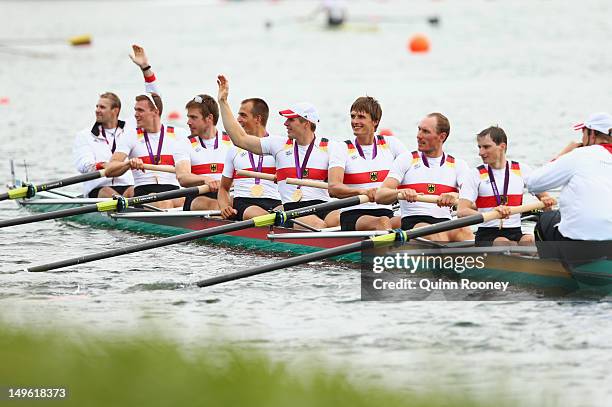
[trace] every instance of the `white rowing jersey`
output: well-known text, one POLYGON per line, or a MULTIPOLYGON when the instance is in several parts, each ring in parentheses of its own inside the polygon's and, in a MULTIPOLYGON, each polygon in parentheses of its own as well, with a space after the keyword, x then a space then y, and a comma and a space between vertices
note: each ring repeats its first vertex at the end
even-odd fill
MULTIPOLYGON (((429 157, 423 158, 423 154, 417 151, 403 153, 396 158, 388 176, 397 180, 400 184, 398 189, 413 189, 418 193, 429 195, 439 195, 443 193, 458 192, 460 187, 464 184, 470 175, 467 163, 463 160, 455 158, 451 155, 445 153, 441 156, 433 158, 429 157)), ((429 216, 444 219, 451 219, 451 212, 449 207, 441 207, 432 203, 415 202, 411 203, 400 199, 401 216, 429 216)))
MULTIPOLYGON (((520 206, 523 202, 523 193, 525 185, 525 180, 532 171, 527 165, 519 163, 515 161, 507 161, 506 166, 500 169, 490 169, 497 189, 497 194, 495 193, 489 172, 489 165, 482 165, 473 170, 471 175, 460 190, 460 199, 466 199, 475 203, 479 212, 484 213, 494 210, 494 208, 502 204, 509 206, 520 206), (506 186, 506 172, 508 175, 508 182, 506 186), (507 194, 504 193, 507 187, 507 194)), ((479 227, 499 227, 501 221, 504 228, 512 228, 521 226, 521 214, 516 214, 507 219, 501 220, 497 219, 482 223, 479 227)))
MULTIPOLYGON (((162 124, 160 132, 154 133, 148 133, 140 128, 128 131, 118 144, 116 151, 127 154, 129 158, 139 158, 146 164, 169 165, 173 166, 178 162, 184 160, 189 160, 189 143, 187 138, 188 134, 184 129, 162 124), (164 137, 161 141, 162 131, 164 137)), ((155 184, 160 184, 179 185, 177 180, 175 174, 166 172, 133 170, 134 184, 136 186, 155 184)))
MULTIPOLYGON (((124 135, 125 122, 119 121, 117 127, 112 129, 105 129, 99 123, 95 123, 91 129, 84 129, 77 134, 73 143, 73 153, 74 163, 77 170, 82 173, 92 172, 100 168, 100 164, 109 161, 119 141, 124 135)), ((108 186, 126 186, 135 184, 130 170, 125 173, 118 177, 109 178, 103 177, 83 183, 83 195, 86 197, 93 189, 108 186)))
MULTIPOLYGON (((352 188, 363 189, 379 188, 385 180, 396 157, 406 151, 406 147, 395 137, 385 137, 381 135, 376 135, 374 144, 361 146, 354 139, 335 144, 330 155, 330 161, 329 168, 340 167, 344 169, 344 176, 343 183, 352 188)), ((373 201, 339 210, 370 209, 391 209, 391 205, 378 204, 373 201)))
POLYGON ((261 146, 264 153, 272 156, 275 160, 278 188, 283 204, 289 202, 318 200, 329 201, 330 199, 327 189, 293 185, 286 182, 286 178, 298 178, 297 162, 303 168, 302 179, 308 179, 327 182, 329 159, 328 147, 329 139, 315 137, 311 150, 310 144, 305 146, 297 145, 294 140, 287 138, 270 136, 261 139, 261 146), (296 190, 301 189, 301 199, 296 199, 296 190), (309 149, 311 151, 306 162, 306 166, 302 165, 309 149), (294 155, 297 149, 298 155, 298 161, 294 155))
POLYGON ((612 144, 604 144, 577 148, 542 167, 532 172, 527 179, 527 187, 531 193, 540 193, 558 187, 562 187, 559 202, 561 220, 558 229, 561 234, 567 238, 579 240, 612 240, 612 212, 610 204, 612 200, 612 144))
POLYGON ((191 171, 193 174, 207 176, 220 181, 224 168, 225 158, 229 149, 232 145, 231 140, 227 134, 221 130, 217 130, 216 136, 210 139, 203 139, 197 136, 189 136, 190 150, 191 171))
POLYGON ((223 176, 234 180, 234 197, 257 198, 264 198, 280 200, 280 196, 278 192, 277 185, 272 181, 241 176, 236 173, 237 170, 246 170, 260 172, 270 174, 276 174, 276 168, 273 156, 264 155, 260 156, 249 152, 235 146, 231 146, 228 151, 224 163, 223 176))

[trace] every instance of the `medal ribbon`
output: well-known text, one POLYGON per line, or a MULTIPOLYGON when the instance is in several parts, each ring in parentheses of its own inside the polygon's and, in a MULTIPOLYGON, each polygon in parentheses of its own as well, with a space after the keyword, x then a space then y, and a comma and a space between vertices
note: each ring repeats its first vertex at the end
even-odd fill
MULTIPOLYGON (((356 137, 355 139, 355 146, 360 156, 364 159, 366 159, 362 148, 358 142, 356 137)), ((374 141, 372 159, 373 160, 376 158, 377 154, 377 140, 375 137, 374 141)))
MULTIPOLYGON (((307 167, 307 163, 313 150, 314 145, 316 137, 315 136, 309 145, 305 154, 304 159, 301 165, 300 164, 299 156, 298 143, 294 141, 294 158, 296 173, 298 179, 302 179, 304 172, 307 167)), ((297 189, 300 189, 301 186, 297 185, 297 189)))
POLYGON ((160 138, 158 144, 157 153, 155 157, 154 158, 153 153, 151 145, 146 131, 144 131, 144 136, 145 142, 151 162, 156 165, 159 164, 161 156, 162 147, 164 139, 164 127, 162 124, 160 132, 160 138))
MULTIPOLYGON (((213 149, 215 150, 218 149, 218 131, 217 129, 215 137, 215 141, 213 149)), ((202 147, 205 149, 206 149, 206 146, 202 139, 198 136, 198 138, 202 147)))
MULTIPOLYGON (((111 148, 111 151, 113 154, 116 148, 116 138, 117 126, 113 134, 113 144, 111 148)), ((108 146, 109 145, 110 145, 106 136, 104 127, 102 126, 100 126, 101 130, 101 133, 105 140, 108 146)))
MULTIPOLYGON (((427 157, 426 158, 425 154, 421 153, 421 157, 424 165, 429 168, 429 163, 427 157)), ((440 167, 444 165, 445 161, 445 153, 443 153, 440 163, 440 167)))
MULTIPOLYGON (((502 205, 502 198, 499 193, 493 172, 490 166, 486 166, 488 167, 488 173, 490 180, 492 189, 496 199, 497 205, 502 205)), ((509 182, 509 165, 507 161, 506 164, 505 173, 504 188, 503 193, 504 201, 503 205, 507 204, 507 197, 509 182)))
MULTIPOLYGON (((253 154, 252 152, 248 152, 249 159, 254 172, 261 172, 263 164, 263 155, 260 155, 259 158, 257 168, 255 167, 255 163, 253 154)), ((255 178, 254 180, 256 185, 260 183, 261 179, 259 178, 255 178)))

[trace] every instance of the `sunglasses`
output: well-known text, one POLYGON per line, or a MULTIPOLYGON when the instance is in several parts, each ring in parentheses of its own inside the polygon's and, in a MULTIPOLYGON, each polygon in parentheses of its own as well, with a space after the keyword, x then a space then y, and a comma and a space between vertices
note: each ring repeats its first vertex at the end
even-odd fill
POLYGON ((152 103, 155 108, 155 109, 159 110, 159 109, 151 93, 145 93, 143 96, 147 97, 148 100, 152 102, 152 103))

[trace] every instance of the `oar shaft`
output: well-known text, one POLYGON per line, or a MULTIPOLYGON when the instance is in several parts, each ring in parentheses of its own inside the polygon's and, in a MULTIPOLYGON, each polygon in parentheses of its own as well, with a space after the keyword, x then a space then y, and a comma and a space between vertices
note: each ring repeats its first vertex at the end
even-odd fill
MULTIPOLYGON (((56 211, 0 221, 0 228, 24 224, 46 220, 56 219, 90 213, 99 212, 112 211, 117 209, 117 201, 111 199, 97 204, 87 205, 77 208, 72 208, 56 211)), ((182 197, 189 195, 195 195, 210 191, 208 186, 195 187, 170 191, 135 197, 127 199, 128 206, 133 206, 182 197)))
MULTIPOLYGON (((256 226, 269 226, 274 224, 278 214, 272 213, 271 214, 259 216, 249 220, 242 221, 198 231, 191 232, 141 244, 93 254, 76 258, 63 260, 43 265, 27 268, 26 271, 36 272, 47 271, 51 270, 122 255, 189 241, 197 239, 240 230, 256 226)), ((334 209, 358 204, 368 200, 367 196, 356 196, 284 212, 284 218, 287 220, 315 213, 321 210, 334 209)), ((196 187, 203 189, 208 187, 205 186, 201 187, 196 187)))
MULTIPOLYGON (((40 184, 34 186, 36 192, 44 191, 80 183, 104 177, 104 170, 100 170, 78 175, 55 181, 40 184)), ((22 187, 0 194, 0 200, 25 198, 27 193, 27 187, 22 187)))
POLYGON ((312 180, 308 179, 288 178, 286 180, 287 184, 305 186, 323 189, 328 189, 328 183, 320 181, 312 180))
POLYGON ((368 249, 373 247, 373 240, 364 240, 335 248, 281 260, 273 263, 233 273, 223 275, 200 281, 195 284, 199 287, 206 287, 256 275, 279 269, 291 267, 305 263, 342 255, 356 251, 368 249))
POLYGON ((170 165, 160 165, 148 164, 144 164, 144 169, 147 170, 163 172, 172 173, 176 173, 176 170, 174 166, 170 165))
POLYGON ((25 270, 31 272, 42 272, 104 259, 132 253, 190 241, 215 235, 221 233, 228 233, 254 226, 254 220, 246 220, 229 225, 225 225, 198 231, 191 232, 176 236, 169 237, 136 245, 124 247, 74 258, 59 261, 43 265, 26 268, 25 270))
POLYGON ((271 174, 259 172, 247 170, 237 170, 236 174, 244 177, 255 178, 257 178, 272 181, 276 181, 276 176, 273 174, 271 174))

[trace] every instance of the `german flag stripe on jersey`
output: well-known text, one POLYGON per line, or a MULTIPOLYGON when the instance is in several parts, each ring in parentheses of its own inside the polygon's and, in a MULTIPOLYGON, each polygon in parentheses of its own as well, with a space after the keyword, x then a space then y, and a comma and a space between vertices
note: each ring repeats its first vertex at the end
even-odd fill
POLYGON ((345 140, 345 144, 347 145, 349 155, 355 154, 357 150, 356 149, 356 148, 352 142, 353 141, 347 140, 345 140))
POLYGON ((412 154, 412 165, 413 165, 417 164, 420 158, 418 151, 414 151, 410 154, 412 154))
POLYGON ((519 163, 515 161, 511 161, 510 169, 515 175, 520 176, 521 176, 521 172, 519 163))
POLYGON ((366 184, 374 182, 383 182, 386 178, 390 170, 381 170, 379 171, 371 171, 359 173, 349 174, 344 173, 344 184, 352 185, 359 184, 366 184))
POLYGON ((197 148, 198 144, 199 144, 195 136, 189 136, 188 138, 191 144, 192 148, 197 148))
POLYGON ((176 136, 174 131, 174 127, 172 126, 167 126, 166 129, 166 133, 165 131, 166 136, 167 136, 173 139, 176 139, 176 136))
POLYGON ((146 164, 168 165, 170 165, 174 166, 175 163, 172 155, 161 155, 160 160, 158 163, 153 163, 150 157, 147 155, 148 156, 137 157, 139 158, 146 164))
POLYGON ((322 138, 319 144, 319 148, 324 151, 326 151, 328 150, 328 146, 329 140, 326 138, 322 138))
POLYGON ((388 146, 384 137, 384 136, 381 135, 377 135, 377 145, 381 146, 383 148, 388 148, 388 146))
POLYGON ((222 142, 226 144, 226 145, 230 145, 232 143, 231 140, 230 136, 225 132, 222 132, 222 142))
POLYGON ((414 189, 418 193, 433 195, 438 195, 443 193, 458 192, 458 188, 440 184, 428 183, 416 183, 414 184, 399 185, 398 189, 414 189))
POLYGON ((209 163, 205 164, 191 165, 191 172, 197 175, 214 174, 218 174, 223 172, 224 167, 224 163, 209 163))
MULTIPOLYGON (((326 181, 328 174, 328 169, 307 168, 307 174, 302 178, 307 179, 326 181)), ((288 178, 297 178, 296 167, 288 167, 288 168, 277 169, 277 181, 282 181, 288 178)))
MULTIPOLYGON (((495 196, 487 196, 483 197, 477 197, 476 204, 477 208, 494 208, 498 206, 498 204, 495 196)), ((523 194, 517 194, 515 195, 508 195, 508 201, 507 206, 518 206, 522 205, 523 199, 523 194)))
POLYGON ((293 139, 290 139, 288 138, 283 148, 285 150, 287 150, 293 146, 293 139))
POLYGON ((480 175, 480 179, 483 180, 489 179, 488 178, 488 172, 487 168, 483 165, 477 167, 480 175))

